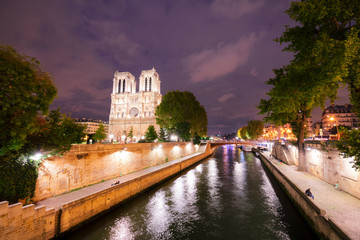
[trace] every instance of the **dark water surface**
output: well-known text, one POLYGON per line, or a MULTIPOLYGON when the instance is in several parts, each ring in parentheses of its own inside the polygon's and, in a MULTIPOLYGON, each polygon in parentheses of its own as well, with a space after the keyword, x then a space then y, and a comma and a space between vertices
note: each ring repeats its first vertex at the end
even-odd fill
POLYGON ((309 228, 272 177, 265 172, 261 163, 252 153, 245 153, 234 146, 228 145, 217 149, 215 154, 190 170, 146 193, 118 208, 71 234, 67 239, 215 239, 316 239, 315 235, 309 228))

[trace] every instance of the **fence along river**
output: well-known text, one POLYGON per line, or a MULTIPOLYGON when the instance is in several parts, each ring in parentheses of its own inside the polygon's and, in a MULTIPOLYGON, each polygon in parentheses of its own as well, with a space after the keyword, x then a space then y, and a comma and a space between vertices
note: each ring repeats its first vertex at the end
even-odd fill
POLYGON ((274 179, 266 173, 261 162, 252 153, 244 152, 232 145, 225 145, 217 149, 213 156, 203 161, 189 170, 147 192, 68 235, 65 239, 318 239, 300 215, 274 179))

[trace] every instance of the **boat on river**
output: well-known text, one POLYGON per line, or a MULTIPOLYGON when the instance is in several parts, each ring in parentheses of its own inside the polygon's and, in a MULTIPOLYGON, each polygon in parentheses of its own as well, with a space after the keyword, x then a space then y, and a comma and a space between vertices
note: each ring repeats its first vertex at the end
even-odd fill
POLYGON ((243 151, 247 152, 251 152, 253 147, 254 146, 248 145, 240 145, 240 149, 243 151))

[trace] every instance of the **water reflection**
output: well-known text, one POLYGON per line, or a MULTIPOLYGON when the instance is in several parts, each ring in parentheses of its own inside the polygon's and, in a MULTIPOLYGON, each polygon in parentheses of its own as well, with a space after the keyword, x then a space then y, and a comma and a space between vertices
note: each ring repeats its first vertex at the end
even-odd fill
POLYGON ((175 179, 171 180, 133 200, 83 228, 73 234, 67 239, 218 239, 310 239, 314 237, 309 229, 284 194, 282 198, 279 198, 279 193, 275 191, 259 160, 250 153, 245 153, 235 147, 221 147, 216 151, 215 155, 175 179))
POLYGON ((219 177, 217 165, 217 162, 215 158, 210 158, 207 164, 207 183, 208 195, 207 204, 209 207, 209 212, 215 214, 219 214, 217 213, 221 210, 219 189, 221 186, 219 181, 219 177))
POLYGON ((168 227, 170 226, 172 218, 171 213, 169 210, 169 205, 167 204, 167 200, 165 195, 165 191, 161 190, 157 192, 156 192, 152 198, 150 198, 149 202, 146 207, 147 215, 146 219, 147 219, 145 223, 147 227, 147 232, 152 233, 150 234, 156 238, 164 237, 167 233, 168 227))
POLYGON ((134 237, 138 234, 137 233, 136 229, 133 228, 133 225, 130 217, 127 216, 116 220, 113 226, 110 227, 109 234, 109 239, 126 239, 131 240, 136 238, 134 237))

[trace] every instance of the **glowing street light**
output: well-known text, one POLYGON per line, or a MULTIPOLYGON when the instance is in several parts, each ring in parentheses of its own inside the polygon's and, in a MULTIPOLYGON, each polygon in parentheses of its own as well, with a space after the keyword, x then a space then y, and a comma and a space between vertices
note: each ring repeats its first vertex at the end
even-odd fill
POLYGON ((173 135, 170 136, 170 140, 173 141, 177 142, 178 140, 178 136, 173 134, 173 135))

